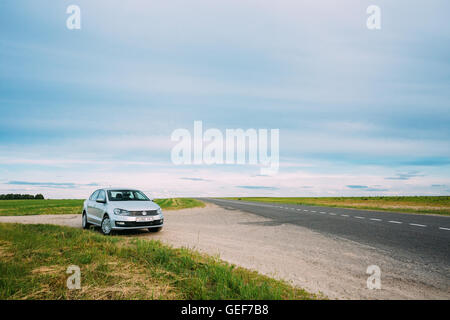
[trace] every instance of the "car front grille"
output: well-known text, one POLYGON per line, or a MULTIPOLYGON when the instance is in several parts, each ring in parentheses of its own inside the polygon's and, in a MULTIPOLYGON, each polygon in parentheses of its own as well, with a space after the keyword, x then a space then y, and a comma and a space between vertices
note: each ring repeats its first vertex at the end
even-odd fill
POLYGON ((158 210, 147 210, 145 211, 129 211, 130 214, 128 215, 133 216, 154 216, 158 214, 157 211, 158 210), (143 213, 145 212, 146 214, 143 213))

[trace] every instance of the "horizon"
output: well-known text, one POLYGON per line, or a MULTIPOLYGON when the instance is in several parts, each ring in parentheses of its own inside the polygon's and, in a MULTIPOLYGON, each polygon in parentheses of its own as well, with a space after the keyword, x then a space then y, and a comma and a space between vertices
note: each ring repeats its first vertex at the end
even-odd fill
MULTIPOLYGON (((240 196, 224 197, 220 196, 200 197, 193 196, 189 197, 176 197, 179 198, 190 198, 203 199, 226 198, 238 198, 238 200, 241 198, 247 199, 248 198, 310 198, 365 198, 369 199, 374 198, 428 198, 437 198, 450 197, 450 193, 449 195, 430 196, 424 195, 397 196, 387 196, 373 195, 369 196, 365 195, 359 196, 349 196, 345 197, 339 196, 317 196, 313 197, 303 196, 294 196, 282 197, 266 196, 252 195, 240 196)), ((29 195, 34 196, 39 195, 43 195, 45 199, 1 199, 4 200, 51 200, 86 200, 86 198, 51 198, 45 197, 45 194, 40 193, 36 194, 17 194, 20 195, 29 195)), ((159 198, 150 197, 150 199, 169 199, 172 197, 157 197, 159 198)), ((92 192, 88 196, 94 192, 99 189, 106 189, 104 188, 100 188, 96 189, 92 189, 92 192)), ((126 188, 113 188, 116 189, 128 189, 126 188)), ((0 194, 1 195, 8 195, 6 194, 0 194)), ((148 196, 150 194, 145 194, 148 196)), ((141 190, 140 191, 145 192, 141 190)))

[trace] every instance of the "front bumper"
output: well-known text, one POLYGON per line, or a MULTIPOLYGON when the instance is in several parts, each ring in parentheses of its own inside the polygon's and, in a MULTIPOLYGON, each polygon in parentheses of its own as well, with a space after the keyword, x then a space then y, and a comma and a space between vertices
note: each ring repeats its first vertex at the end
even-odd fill
POLYGON ((117 230, 134 229, 151 228, 155 228, 162 227, 163 225, 164 219, 158 219, 160 220, 148 221, 141 222, 131 221, 114 221, 114 225, 112 229, 117 230))

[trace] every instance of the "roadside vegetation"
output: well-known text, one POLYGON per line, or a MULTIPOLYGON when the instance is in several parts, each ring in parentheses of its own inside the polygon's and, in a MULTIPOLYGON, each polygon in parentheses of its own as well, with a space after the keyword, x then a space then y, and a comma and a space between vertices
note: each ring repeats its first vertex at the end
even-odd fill
POLYGON ((121 236, 105 237, 95 232, 73 228, 49 225, 0 224, 0 300, 7 299, 315 299, 315 296, 288 284, 224 262, 219 259, 197 253, 187 249, 175 249, 156 240, 142 240, 121 236), (70 265, 79 266, 81 271, 81 289, 69 290, 66 285, 69 275, 65 272, 70 265))
POLYGON ((170 210, 174 210, 190 208, 199 207, 204 207, 205 203, 201 201, 195 199, 187 198, 170 198, 166 199, 155 199, 154 202, 158 204, 162 209, 170 210))
POLYGON ((249 201, 256 201, 263 202, 292 204, 305 205, 312 205, 334 207, 352 208, 361 209, 390 211, 410 213, 431 214, 450 215, 450 196, 417 196, 393 197, 388 197, 282 197, 252 197, 228 198, 226 199, 249 201))
POLYGON ((42 194, 33 195, 29 194, 0 194, 0 200, 21 200, 19 199, 28 200, 37 199, 41 200, 45 198, 44 197, 42 194))
MULTIPOLYGON (((84 200, 71 199, 67 200, 36 200, 0 200, 0 216, 38 215, 51 214, 81 214, 84 200)), ((168 199, 158 199, 154 200, 162 209, 169 210, 173 210, 197 207, 202 207, 206 204, 198 200, 187 198, 170 198, 168 199)))

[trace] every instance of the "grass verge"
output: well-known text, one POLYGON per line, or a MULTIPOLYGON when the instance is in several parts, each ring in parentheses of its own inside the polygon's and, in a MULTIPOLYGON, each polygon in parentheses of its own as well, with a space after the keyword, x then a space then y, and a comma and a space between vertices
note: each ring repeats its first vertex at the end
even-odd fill
MULTIPOLYGON (((56 214, 81 214, 84 200, 73 199, 65 200, 55 200, 0 200, 0 216, 10 216, 33 215, 56 214)), ((169 210, 173 210, 197 207, 202 207, 206 204, 198 200, 187 198, 170 198, 168 199, 155 199, 154 201, 164 209, 169 210)))
POLYGON ((361 209, 374 210, 391 211, 409 213, 429 214, 450 215, 450 196, 407 196, 403 197, 315 197, 252 197, 226 198, 226 199, 250 201, 291 204, 304 205, 310 205, 361 209))
POLYGON ((187 249, 175 249, 158 241, 132 239, 120 236, 106 237, 91 231, 51 225, 0 224, 0 300, 5 299, 313 299, 315 296, 288 284, 224 262, 219 259, 197 253, 187 249), (69 275, 65 272, 70 265, 78 265, 81 271, 81 290, 70 290, 65 286, 69 275))

